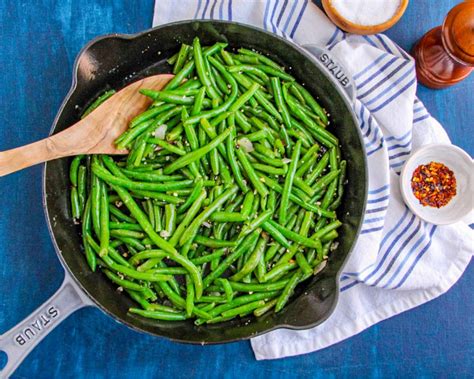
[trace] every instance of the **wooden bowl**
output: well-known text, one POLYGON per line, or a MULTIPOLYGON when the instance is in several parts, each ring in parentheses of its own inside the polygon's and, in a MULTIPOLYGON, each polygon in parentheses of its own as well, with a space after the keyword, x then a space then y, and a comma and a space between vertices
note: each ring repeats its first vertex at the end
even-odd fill
POLYGON ((388 29, 394 25, 401 18, 407 7, 409 0, 402 0, 398 9, 392 18, 383 23, 375 25, 360 25, 352 22, 343 17, 338 11, 332 4, 331 0, 322 0, 322 4, 325 11, 328 16, 332 21, 336 25, 343 30, 351 33, 364 35, 380 33, 388 29))

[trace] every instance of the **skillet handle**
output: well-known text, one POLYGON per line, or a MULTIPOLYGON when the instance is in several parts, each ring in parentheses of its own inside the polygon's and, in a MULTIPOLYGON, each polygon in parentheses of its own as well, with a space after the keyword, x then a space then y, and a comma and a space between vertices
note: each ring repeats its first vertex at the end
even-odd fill
POLYGON ((302 47, 310 53, 323 68, 345 93, 351 103, 353 103, 355 99, 355 86, 352 77, 344 66, 344 65, 337 61, 329 50, 320 47, 312 44, 302 45, 302 47))
POLYGON ((11 376, 15 370, 32 350, 38 344, 57 326, 71 314, 77 310, 84 307, 93 305, 92 301, 81 291, 66 272, 65 278, 61 286, 51 298, 44 303, 34 312, 4 334, 0 336, 0 351, 6 353, 7 357, 7 363, 0 371, 0 378, 7 378, 11 376))

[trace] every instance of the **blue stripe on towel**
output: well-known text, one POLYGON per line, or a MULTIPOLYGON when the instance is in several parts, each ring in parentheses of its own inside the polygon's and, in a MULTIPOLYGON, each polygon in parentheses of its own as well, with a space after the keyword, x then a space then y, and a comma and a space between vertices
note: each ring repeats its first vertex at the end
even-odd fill
POLYGON ((420 229, 422 225, 422 223, 419 219, 418 222, 415 228, 404 240, 401 245, 397 247, 397 251, 396 252, 392 258, 383 272, 376 281, 371 284, 373 286, 377 286, 384 277, 389 273, 393 266, 397 263, 397 259, 404 251, 404 250, 420 229))
POLYGON ((368 229, 362 229, 360 233, 361 234, 366 234, 379 231, 383 230, 384 226, 383 225, 381 226, 368 229))
POLYGON ((365 86, 365 85, 369 83, 378 76, 383 73, 384 73, 387 68, 388 68, 400 58, 394 57, 393 57, 381 67, 377 70, 370 76, 360 84, 356 84, 356 89, 358 90, 365 86))
POLYGON ((289 16, 288 16, 283 28, 283 33, 286 33, 287 31, 287 29, 292 18, 295 10, 298 3, 297 1, 293 1, 293 4, 291 9, 290 12, 289 16))
POLYGON ((433 225, 429 235, 429 240, 427 244, 425 246, 419 253, 415 260, 406 273, 397 285, 392 288, 395 289, 400 288, 409 276, 416 266, 418 262, 422 257, 431 245, 432 241, 432 237, 437 228, 435 225, 433 225))
POLYGON ((404 61, 391 72, 388 74, 381 80, 376 83, 372 87, 362 94, 358 95, 359 99, 363 98, 370 94, 375 90, 378 88, 392 77, 402 69, 409 63, 408 61, 404 61))
POLYGON ((223 13, 223 9, 224 3, 225 0, 221 0, 220 2, 219 9, 219 19, 222 20, 224 19, 223 13))
POLYGON ((206 13, 209 5, 210 0, 206 0, 206 3, 203 11, 201 15, 201 18, 205 18, 206 13))
POLYGON ((284 0, 284 3, 281 10, 280 11, 277 21, 276 26, 279 27, 282 17, 285 11, 288 4, 288 0, 284 0))
POLYGON ((416 81, 416 76, 414 76, 412 80, 409 82, 402 88, 389 98, 386 101, 370 111, 375 112, 376 112, 383 108, 395 99, 399 97, 401 95, 408 89, 412 87, 412 86, 416 81))
POLYGON ((409 70, 408 70, 401 76, 395 81, 392 83, 379 94, 370 100, 364 103, 368 106, 376 101, 381 99, 382 97, 388 93, 394 88, 396 88, 398 84, 404 80, 405 78, 411 74, 415 77, 415 74, 413 70, 413 67, 409 67, 409 70))
POLYGON ((386 185, 385 185, 379 188, 372 190, 368 191, 369 194, 377 194, 386 190, 390 188, 390 185, 388 184, 386 185))
POLYGON ((308 3, 308 0, 304 0, 303 5, 298 16, 294 25, 293 28, 290 33, 290 37, 293 38, 300 23, 308 3))
POLYGON ((217 0, 214 0, 213 5, 211 7, 210 14, 210 18, 213 19, 214 19, 214 13, 215 7, 217 3, 217 0))
POLYGON ((389 199, 389 196, 384 196, 383 197, 376 199, 366 201, 368 202, 366 203, 371 204, 381 202, 389 199))
POLYGON ((415 215, 412 215, 408 223, 397 235, 385 251, 381 259, 377 262, 377 266, 373 269, 371 273, 370 273, 362 279, 366 281, 373 277, 381 268, 391 252, 395 245, 399 242, 401 237, 404 235, 414 222, 416 218, 415 215))
POLYGON ((272 26, 273 33, 276 33, 277 31, 276 27, 273 21, 275 14, 277 8, 279 3, 279 0, 276 0, 274 5, 270 19, 270 23, 272 26))
POLYGON ((411 138, 412 130, 408 130, 404 135, 400 136, 401 137, 391 136, 385 137, 385 140, 388 141, 397 140, 395 141, 401 142, 405 140, 406 138, 410 136, 411 138))
POLYGON ((413 123, 416 123, 422 121, 431 117, 430 114, 426 114, 424 115, 419 117, 413 120, 413 123))
POLYGON ((361 76, 368 72, 369 70, 378 65, 379 62, 390 54, 384 53, 382 54, 370 64, 365 68, 353 76, 353 80, 355 81, 356 80, 361 76))
POLYGON ((193 18, 196 19, 198 15, 199 10, 200 11, 202 3, 202 0, 198 0, 198 4, 193 18))

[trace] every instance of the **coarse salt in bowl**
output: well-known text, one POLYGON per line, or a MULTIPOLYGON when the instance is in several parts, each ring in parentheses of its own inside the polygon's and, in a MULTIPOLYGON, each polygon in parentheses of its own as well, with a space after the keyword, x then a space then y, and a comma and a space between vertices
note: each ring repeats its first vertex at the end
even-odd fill
POLYGON ((395 24, 402 16, 408 4, 408 0, 322 0, 322 5, 328 16, 338 27, 348 32, 359 34, 374 34, 386 30, 395 24))

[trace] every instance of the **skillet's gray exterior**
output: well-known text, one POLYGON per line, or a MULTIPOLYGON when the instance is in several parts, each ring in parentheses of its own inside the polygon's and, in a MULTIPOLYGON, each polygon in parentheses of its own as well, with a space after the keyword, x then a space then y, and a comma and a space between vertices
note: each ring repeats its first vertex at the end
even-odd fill
POLYGON ((118 89, 141 77, 170 71, 165 59, 177 51, 181 42, 190 43, 195 36, 200 37, 203 45, 221 41, 228 42, 230 46, 252 48, 265 53, 292 70, 292 74, 310 90, 330 113, 333 125, 330 129, 340 140, 343 156, 348 162, 348 184, 343 204, 338 212, 343 224, 340 230, 339 247, 332 253, 327 266, 319 275, 297 289, 297 294, 289 305, 277 315, 269 314, 258 319, 252 318, 209 326, 196 326, 191 322, 170 323, 144 319, 127 313, 128 308, 134 304, 128 297, 117 293, 114 286, 100 272, 91 273, 86 263, 81 247, 80 228, 72 222, 69 204, 68 170, 70 159, 62 159, 47 163, 44 174, 44 202, 47 220, 56 251, 65 268, 96 305, 117 320, 134 329, 177 341, 191 343, 220 343, 249 338, 278 328, 305 329, 318 325, 330 315, 337 303, 339 274, 358 237, 366 204, 367 188, 367 171, 365 152, 356 118, 349 101, 339 86, 326 72, 323 65, 302 49, 287 41, 258 29, 241 24, 216 21, 186 21, 165 25, 134 35, 112 35, 99 38, 87 45, 79 55, 74 66, 72 87, 63 104, 53 124, 52 133, 60 132, 78 120, 81 113, 91 100, 105 90, 112 88, 118 89))

